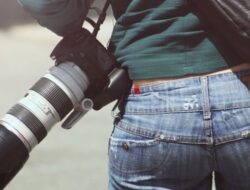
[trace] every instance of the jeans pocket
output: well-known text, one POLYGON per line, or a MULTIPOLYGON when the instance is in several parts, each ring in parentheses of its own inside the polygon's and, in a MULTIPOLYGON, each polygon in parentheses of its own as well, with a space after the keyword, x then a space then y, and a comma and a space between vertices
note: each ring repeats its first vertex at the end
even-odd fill
MULTIPOLYGON (((156 139, 147 139, 147 138, 131 134, 124 132, 119 132, 119 135, 114 134, 110 139, 109 150, 109 159, 110 169, 125 174, 134 174, 144 172, 148 172, 159 169, 161 165, 165 160, 166 156, 168 143, 160 141, 156 139), (122 137, 121 133, 126 134, 122 137)), ((119 128, 115 130, 120 130, 119 128)))

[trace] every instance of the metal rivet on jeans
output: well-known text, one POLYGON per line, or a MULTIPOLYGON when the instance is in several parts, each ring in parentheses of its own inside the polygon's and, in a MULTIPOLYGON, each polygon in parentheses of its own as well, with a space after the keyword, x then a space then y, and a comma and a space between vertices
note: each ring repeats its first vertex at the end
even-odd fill
POLYGON ((123 143, 122 145, 123 149, 128 150, 129 150, 129 147, 127 143, 123 143))
POLYGON ((246 131, 241 134, 243 138, 250 138, 250 131, 246 131))
POLYGON ((160 136, 161 141, 162 140, 166 139, 165 138, 165 137, 162 133, 160 136))

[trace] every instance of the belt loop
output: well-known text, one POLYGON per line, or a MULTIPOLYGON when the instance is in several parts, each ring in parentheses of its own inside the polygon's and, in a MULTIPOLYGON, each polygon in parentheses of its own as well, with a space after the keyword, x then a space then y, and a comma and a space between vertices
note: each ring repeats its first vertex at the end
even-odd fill
POLYGON ((208 81, 208 77, 206 76, 202 76, 201 79, 202 96, 203 100, 202 99, 203 105, 203 116, 204 120, 208 120, 211 119, 210 103, 209 98, 209 92, 208 81))

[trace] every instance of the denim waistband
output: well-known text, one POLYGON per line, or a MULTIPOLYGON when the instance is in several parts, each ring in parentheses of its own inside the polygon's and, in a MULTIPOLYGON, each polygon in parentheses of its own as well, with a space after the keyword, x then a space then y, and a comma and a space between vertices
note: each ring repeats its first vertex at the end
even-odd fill
POLYGON ((243 70, 245 71, 223 73, 205 76, 197 76, 162 82, 151 84, 140 85, 132 88, 128 99, 128 103, 126 107, 126 112, 134 114, 139 113, 149 113, 147 114, 158 112, 166 113, 175 112, 185 112, 204 111, 204 109, 215 110, 220 110, 237 108, 250 107, 250 98, 249 94, 250 78, 250 70, 243 70), (140 96, 140 100, 144 101, 144 100, 148 101, 148 107, 140 109, 140 102, 137 102, 137 97, 140 96), (148 92, 154 95, 154 96, 147 97, 148 92))
MULTIPOLYGON (((248 70, 247 70, 236 72, 229 72, 211 75, 197 76, 190 77, 167 81, 162 80, 159 82, 152 83, 140 85, 139 84, 141 93, 142 92, 146 92, 162 90, 168 90, 169 87, 170 89, 174 86, 192 85, 193 84, 199 83, 200 79, 206 77, 212 82, 219 82, 223 80, 225 81, 230 80, 234 80, 241 79, 242 77, 250 75, 250 69, 248 70)), ((133 92, 133 88, 131 92, 132 94, 133 92)))

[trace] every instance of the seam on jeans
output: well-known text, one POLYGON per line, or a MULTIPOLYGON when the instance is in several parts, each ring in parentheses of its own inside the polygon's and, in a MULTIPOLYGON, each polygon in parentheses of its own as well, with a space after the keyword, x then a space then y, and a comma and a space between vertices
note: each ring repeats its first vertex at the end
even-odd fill
MULTIPOLYGON (((202 112, 202 109, 192 109, 188 110, 174 109, 171 110, 167 109, 154 109, 156 110, 150 109, 152 110, 148 109, 140 110, 130 108, 126 108, 126 114, 131 115, 137 114, 138 115, 146 114, 147 115, 153 115, 157 113, 158 114, 163 114, 180 113, 187 113, 202 112)), ((244 103, 235 105, 227 106, 217 106, 213 108, 211 108, 211 111, 219 111, 226 110, 237 109, 246 108, 250 108, 250 102, 248 103, 244 103)))
POLYGON ((224 107, 226 106, 222 106, 220 107, 221 106, 216 106, 216 108, 211 108, 212 111, 219 111, 226 110, 237 109, 246 108, 250 108, 250 102, 245 103, 239 104, 239 102, 236 106, 236 104, 231 104, 233 105, 229 106, 224 107))
POLYGON ((186 144, 208 145, 213 145, 213 141, 211 141, 211 138, 204 137, 194 139, 194 137, 192 136, 183 136, 185 135, 180 136, 176 135, 177 136, 173 136, 162 133, 157 133, 147 129, 148 130, 138 127, 137 127, 122 121, 120 121, 117 125, 116 127, 122 130, 131 134, 132 134, 145 137, 148 138, 156 138, 160 140, 161 141, 173 143, 186 144))
POLYGON ((214 142, 211 141, 211 138, 197 139, 191 139, 195 137, 185 136, 167 136, 166 134, 158 133, 154 132, 150 130, 146 130, 139 127, 132 126, 132 125, 125 122, 120 122, 116 127, 128 133, 139 136, 142 136, 146 138, 155 138, 160 140, 158 141, 162 141, 171 143, 188 144, 207 145, 211 145, 213 144, 217 146, 223 144, 236 141, 250 138, 250 129, 242 131, 236 134, 226 136, 217 138, 214 139, 214 142))
POLYGON ((129 144, 129 147, 133 147, 135 144, 137 148, 139 145, 140 147, 149 146, 153 146, 159 144, 159 140, 155 138, 146 138, 142 140, 125 139, 113 137, 110 137, 111 141, 111 145, 114 146, 122 146, 124 143, 124 141, 129 144))
POLYGON ((215 138, 215 145, 219 145, 224 144, 230 142, 232 142, 245 139, 249 139, 250 137, 250 129, 249 129, 236 133, 238 134, 228 135, 223 137, 215 138))
POLYGON ((116 169, 116 172, 119 172, 121 175, 132 174, 147 172, 158 171, 162 165, 162 163, 163 163, 169 158, 170 154, 169 153, 166 157, 166 155, 168 152, 169 151, 165 151, 163 158, 158 165, 147 169, 141 170, 136 170, 130 171, 122 170, 116 166, 117 165, 113 163, 115 162, 111 162, 112 166, 111 164, 111 167, 116 169))
POLYGON ((239 138, 234 138, 226 140, 225 140, 218 142, 215 141, 215 146, 223 145, 224 144, 237 141, 246 139, 248 138, 242 137, 237 137, 239 138))
POLYGON ((210 103, 209 98, 208 80, 208 79, 205 75, 204 77, 201 77, 201 84, 202 100, 203 115, 203 119, 205 120, 207 120, 211 119, 210 103))
MULTIPOLYGON (((150 168, 145 169, 137 170, 130 171, 122 170, 112 161, 112 166, 110 166, 116 169, 116 172, 119 172, 121 175, 132 174, 146 172, 158 171, 162 164, 163 163, 170 157, 170 155, 168 151, 164 151, 163 156, 162 154, 163 159, 161 160, 160 161, 157 165, 153 166, 150 168)), ((155 138, 155 143, 151 145, 156 146, 156 145, 160 146, 158 145, 162 142, 160 141, 159 140, 155 138)), ((111 146, 118 146, 120 145, 115 145, 111 143, 110 147, 111 146)), ((167 149, 169 145, 170 144, 167 144, 167 149)), ((112 138, 111 139, 112 141, 112 138)), ((111 162, 111 159, 110 160, 111 162)))
POLYGON ((168 110, 170 109, 143 109, 143 111, 141 110, 136 109, 126 108, 126 114, 132 115, 136 114, 140 115, 143 114, 152 115, 157 114, 161 114, 178 113, 187 113, 202 112, 202 109, 192 109, 188 110, 176 109, 168 110))

